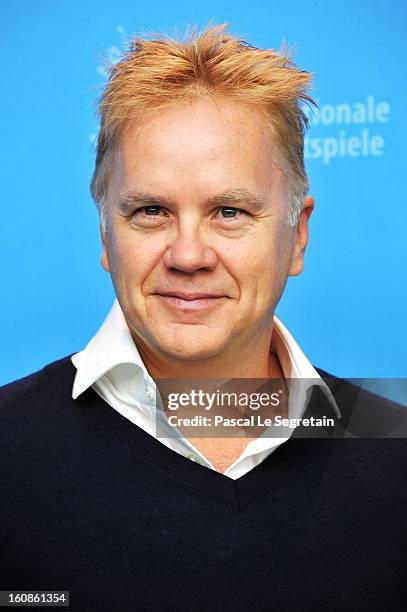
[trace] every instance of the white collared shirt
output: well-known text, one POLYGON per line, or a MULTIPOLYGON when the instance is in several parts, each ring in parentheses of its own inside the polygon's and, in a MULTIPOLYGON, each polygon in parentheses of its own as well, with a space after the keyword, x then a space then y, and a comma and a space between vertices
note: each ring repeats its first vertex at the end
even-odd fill
MULTIPOLYGON (((119 304, 116 299, 110 312, 99 330, 82 351, 73 355, 71 359, 77 370, 73 385, 72 396, 74 400, 91 386, 114 410, 176 452, 211 469, 215 469, 205 456, 177 431, 176 436, 164 414, 156 405, 156 384, 145 367, 119 304)), ((307 398, 307 389, 315 385, 321 386, 337 416, 341 415, 330 390, 301 350, 285 326, 274 315, 274 321, 271 346, 277 355, 285 378, 295 378, 306 379, 306 383, 298 387, 300 395, 290 399, 289 416, 301 417, 305 413, 307 398)), ((262 436, 249 442, 243 452, 227 469, 223 474, 235 480, 241 477, 259 464, 290 436, 279 438, 262 436)))

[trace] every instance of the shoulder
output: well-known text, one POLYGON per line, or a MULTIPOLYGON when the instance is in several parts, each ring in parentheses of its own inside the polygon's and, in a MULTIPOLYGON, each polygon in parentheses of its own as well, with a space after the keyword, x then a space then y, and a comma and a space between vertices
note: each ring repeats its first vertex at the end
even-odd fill
POLYGON ((71 354, 47 365, 40 370, 34 373, 0 387, 0 418, 9 415, 17 410, 24 410, 29 411, 34 407, 48 406, 57 398, 66 397, 70 396, 76 370, 71 361, 71 354))
POLYGON ((36 484, 47 486, 54 473, 63 468, 60 464, 67 464, 78 452, 78 446, 81 442, 83 413, 72 398, 72 387, 76 369, 68 356, 45 366, 37 372, 6 385, 0 388, 0 481, 9 493, 5 495, 32 494, 36 484))
MULTIPOLYGON (((311 446, 316 468, 324 464, 326 472, 326 482, 340 490, 345 499, 350 499, 346 492, 358 500, 363 494, 366 499, 373 498, 373 491, 380 492, 379 496, 382 504, 387 499, 395 503, 403 498, 403 504, 407 503, 407 492, 404 485, 407 475, 407 408, 386 398, 364 389, 353 380, 342 379, 316 367, 318 372, 330 389, 341 413, 341 419, 334 418, 334 426, 326 429, 326 435, 321 435, 319 431, 315 437, 326 439, 312 440, 311 446)), ((330 405, 321 389, 316 387, 309 406, 310 415, 323 416, 334 416, 330 405)), ((307 431, 303 431, 303 437, 310 437, 307 431)))
POLYGON ((355 436, 368 437, 407 437, 407 408, 402 405, 387 398, 372 392, 362 387, 363 379, 343 379, 333 375, 319 368, 315 368, 328 386, 336 401, 342 416, 342 426, 355 436))
POLYGON ((7 470, 22 474, 30 470, 32 465, 51 462, 64 446, 67 436, 78 438, 76 432, 81 423, 75 402, 72 398, 72 388, 76 369, 71 360, 69 355, 59 360, 49 364, 37 372, 6 385, 0 388, 0 471, 7 470))

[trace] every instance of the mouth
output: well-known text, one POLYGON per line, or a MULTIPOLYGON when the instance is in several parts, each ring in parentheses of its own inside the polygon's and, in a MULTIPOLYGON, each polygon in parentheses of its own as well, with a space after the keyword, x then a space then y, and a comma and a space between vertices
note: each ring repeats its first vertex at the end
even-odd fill
POLYGON ((162 293, 153 294, 165 305, 172 309, 180 310, 184 312, 210 309, 222 303, 227 297, 223 295, 216 295, 208 293, 194 293, 172 292, 162 293))

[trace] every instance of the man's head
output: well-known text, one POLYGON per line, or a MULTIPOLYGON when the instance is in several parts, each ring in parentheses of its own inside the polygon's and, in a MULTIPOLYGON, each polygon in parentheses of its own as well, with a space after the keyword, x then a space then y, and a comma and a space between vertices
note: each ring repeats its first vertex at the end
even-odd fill
POLYGON ((203 360, 241 350, 250 345, 267 341, 275 308, 283 292, 288 275, 300 274, 307 237, 307 222, 312 209, 312 198, 305 198, 307 182, 303 161, 303 137, 306 120, 300 102, 312 102, 304 91, 311 75, 295 68, 286 57, 275 52, 258 50, 226 34, 222 26, 192 36, 184 43, 167 40, 136 40, 123 60, 114 66, 100 103, 101 123, 92 192, 100 211, 103 248, 102 265, 111 274, 116 293, 135 339, 151 352, 182 360, 203 360))

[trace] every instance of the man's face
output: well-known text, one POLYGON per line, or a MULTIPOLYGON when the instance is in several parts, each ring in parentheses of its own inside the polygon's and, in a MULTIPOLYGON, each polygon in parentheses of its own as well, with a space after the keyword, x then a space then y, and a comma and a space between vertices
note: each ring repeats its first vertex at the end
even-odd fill
POLYGON ((237 102, 221 100, 216 102, 204 99, 189 103, 179 103, 152 113, 128 128, 122 135, 114 161, 107 202, 107 231, 102 233, 103 248, 102 265, 111 275, 117 296, 135 341, 158 355, 187 361, 234 355, 270 335, 273 313, 283 291, 288 275, 300 273, 304 247, 304 219, 302 232, 288 228, 285 178, 272 161, 272 140, 265 118, 259 111, 237 102))

